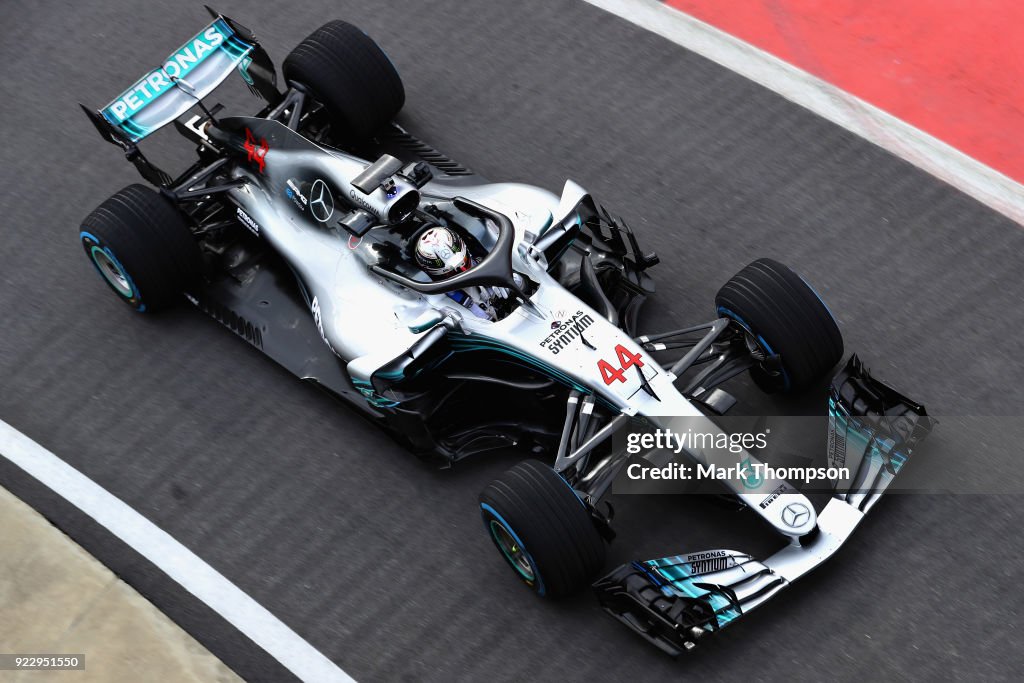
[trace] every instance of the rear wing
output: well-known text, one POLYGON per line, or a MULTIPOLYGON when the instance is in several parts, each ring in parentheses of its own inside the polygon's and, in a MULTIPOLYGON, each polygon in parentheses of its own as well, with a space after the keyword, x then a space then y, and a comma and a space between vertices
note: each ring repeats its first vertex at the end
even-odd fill
POLYGON ((169 55, 163 65, 152 70, 115 98, 101 110, 101 114, 109 123, 118 128, 131 142, 136 142, 175 119, 222 83, 232 71, 238 68, 243 74, 255 45, 240 38, 222 18, 218 18, 169 55))
POLYGON ((214 20, 174 51, 160 65, 148 72, 98 111, 81 106, 103 138, 122 147, 146 179, 158 185, 166 184, 167 176, 147 163, 135 144, 162 127, 174 121, 219 86, 236 69, 252 92, 271 103, 279 99, 274 68, 268 56, 248 29, 207 7, 214 20))

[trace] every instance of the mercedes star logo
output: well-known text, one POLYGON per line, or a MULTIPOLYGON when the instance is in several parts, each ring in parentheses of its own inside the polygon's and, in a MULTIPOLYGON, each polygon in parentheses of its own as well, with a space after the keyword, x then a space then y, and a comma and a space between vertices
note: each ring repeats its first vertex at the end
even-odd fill
POLYGON ((313 216, 320 222, 325 222, 333 215, 334 205, 333 197, 325 182, 321 179, 317 179, 313 184, 310 194, 310 206, 313 216))
POLYGON ((782 519, 785 524, 791 527, 796 528, 801 526, 805 523, 811 513, 805 504, 799 503, 791 503, 782 510, 782 519))

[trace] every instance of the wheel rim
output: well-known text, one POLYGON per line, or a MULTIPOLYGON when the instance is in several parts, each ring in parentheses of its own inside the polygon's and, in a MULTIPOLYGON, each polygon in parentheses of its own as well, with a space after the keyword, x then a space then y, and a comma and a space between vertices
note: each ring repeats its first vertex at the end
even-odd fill
POLYGON ((126 298, 133 298, 133 287, 127 275, 122 268, 107 251, 97 245, 93 245, 90 250, 90 255, 104 279, 120 294, 126 298))
MULTIPOLYGON (((718 313, 734 321, 743 329, 745 336, 745 343, 751 352, 755 347, 768 356, 774 355, 774 351, 768 342, 760 335, 755 333, 746 321, 734 312, 726 308, 720 306, 716 308, 718 313)), ((790 382, 789 376, 784 367, 779 367, 779 375, 783 382, 783 386, 788 389, 790 382)), ((765 375, 771 377, 776 375, 759 363, 758 366, 765 375)))
POLYGON ((508 529, 498 521, 492 519, 489 523, 490 532, 506 559, 526 582, 534 582, 536 578, 531 562, 522 546, 508 529))

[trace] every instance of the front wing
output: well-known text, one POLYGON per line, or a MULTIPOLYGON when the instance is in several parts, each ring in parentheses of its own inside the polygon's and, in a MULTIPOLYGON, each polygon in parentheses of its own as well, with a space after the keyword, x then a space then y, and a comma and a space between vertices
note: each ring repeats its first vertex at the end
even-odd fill
POLYGON ((595 583, 594 588, 605 610, 662 650, 674 655, 693 648, 700 639, 721 629, 770 598, 835 553, 894 480, 916 444, 928 434, 934 422, 922 407, 871 376, 855 355, 833 380, 829 397, 829 431, 827 444, 829 465, 846 465, 853 479, 836 487, 832 497, 819 513, 815 530, 762 561, 737 550, 714 549, 625 564, 595 583))

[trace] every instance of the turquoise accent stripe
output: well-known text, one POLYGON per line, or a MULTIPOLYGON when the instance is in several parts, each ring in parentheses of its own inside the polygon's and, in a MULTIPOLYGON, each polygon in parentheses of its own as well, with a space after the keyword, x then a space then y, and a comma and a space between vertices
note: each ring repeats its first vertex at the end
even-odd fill
POLYGON ((387 408, 398 406, 401 402, 391 400, 381 396, 376 392, 374 388, 369 382, 359 379, 350 377, 354 387, 361 393, 366 401, 373 406, 387 408))
POLYGON ((245 55, 252 47, 252 45, 245 43, 235 35, 232 34, 220 47, 226 51, 231 56, 236 59, 237 59, 245 55))
POLYGON ((121 123, 121 128, 130 134, 133 139, 140 139, 144 137, 148 134, 148 130, 132 121, 127 119, 121 123))

